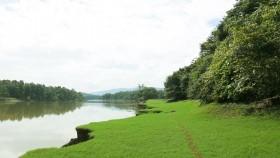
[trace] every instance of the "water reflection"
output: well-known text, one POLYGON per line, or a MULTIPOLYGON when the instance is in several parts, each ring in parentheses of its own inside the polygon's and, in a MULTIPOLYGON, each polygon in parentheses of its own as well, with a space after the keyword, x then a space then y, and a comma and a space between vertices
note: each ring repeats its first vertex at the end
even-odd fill
POLYGON ((1 122, 7 120, 16 120, 20 121, 24 118, 28 118, 30 119, 34 118, 41 117, 48 114, 53 114, 58 115, 63 114, 70 111, 74 111, 76 108, 80 108, 81 107, 83 103, 79 102, 18 102, 14 103, 1 103, 0 106, 0 120, 1 122))
POLYGON ((127 109, 131 109, 136 110, 136 103, 130 102, 104 102, 104 104, 103 102, 104 106, 112 108, 127 109))
POLYGON ((39 148, 50 147, 59 147, 68 142, 71 138, 76 137, 75 127, 92 122, 96 122, 130 117, 135 115, 135 106, 131 103, 104 103, 100 101, 90 101, 83 103, 74 103, 67 102, 63 103, 43 102, 32 102, 26 103, 26 102, 11 104, 0 104, 0 129, 1 133, 0 138, 0 157, 11 158, 15 158, 25 153, 26 151, 39 148))

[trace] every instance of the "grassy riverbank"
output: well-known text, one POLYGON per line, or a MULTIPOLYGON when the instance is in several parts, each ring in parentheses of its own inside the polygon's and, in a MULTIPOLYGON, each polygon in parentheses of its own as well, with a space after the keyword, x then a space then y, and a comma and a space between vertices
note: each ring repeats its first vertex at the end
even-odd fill
POLYGON ((90 129, 95 138, 83 143, 64 148, 59 148, 41 149, 29 152, 22 157, 26 158, 31 157, 37 158, 44 157, 48 158, 59 157, 93 157, 97 158, 112 157, 164 157, 168 158, 173 157, 228 157, 279 157, 280 153, 279 147, 280 145, 280 120, 260 117, 231 115, 212 115, 207 112, 215 105, 210 105, 203 107, 199 107, 199 101, 184 101, 172 103, 156 100, 147 101, 148 106, 152 107, 150 111, 161 111, 161 113, 153 113, 153 112, 135 117, 119 120, 96 123, 80 126, 82 128, 90 129))

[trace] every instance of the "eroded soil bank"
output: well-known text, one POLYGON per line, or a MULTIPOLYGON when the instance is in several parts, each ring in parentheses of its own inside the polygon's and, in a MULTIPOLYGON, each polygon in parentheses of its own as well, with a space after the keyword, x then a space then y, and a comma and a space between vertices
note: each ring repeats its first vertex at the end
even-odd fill
POLYGON ((94 138, 94 136, 90 136, 89 132, 90 134, 92 131, 88 129, 76 128, 77 134, 77 138, 73 138, 66 144, 61 147, 66 147, 77 144, 81 143, 94 138))

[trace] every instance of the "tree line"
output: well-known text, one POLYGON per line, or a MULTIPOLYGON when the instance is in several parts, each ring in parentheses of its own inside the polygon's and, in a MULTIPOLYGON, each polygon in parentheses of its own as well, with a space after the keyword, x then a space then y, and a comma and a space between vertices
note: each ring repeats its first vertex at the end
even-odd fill
POLYGON ((72 89, 72 90, 66 89, 68 88, 57 86, 59 87, 54 87, 50 86, 48 87, 42 84, 26 83, 23 82, 25 81, 7 80, 0 80, 0 100, 4 100, 6 98, 14 98, 24 100, 45 101, 80 101, 84 99, 81 93, 79 93, 72 89))
POLYGON ((233 9, 229 10, 226 16, 208 38, 200 47, 200 55, 188 66, 181 68, 166 78, 165 84, 165 94, 167 98, 172 100, 193 99, 200 99, 206 102, 210 102, 214 101, 221 102, 251 102, 275 96, 280 95, 280 4, 280 0, 238 0, 233 9))
POLYGON ((102 94, 102 99, 105 100, 129 100, 140 101, 144 101, 150 99, 162 99, 164 98, 164 94, 162 90, 158 90, 155 88, 151 87, 147 87, 143 85, 139 85, 137 90, 131 91, 120 92, 113 94, 108 93, 103 95, 102 94))

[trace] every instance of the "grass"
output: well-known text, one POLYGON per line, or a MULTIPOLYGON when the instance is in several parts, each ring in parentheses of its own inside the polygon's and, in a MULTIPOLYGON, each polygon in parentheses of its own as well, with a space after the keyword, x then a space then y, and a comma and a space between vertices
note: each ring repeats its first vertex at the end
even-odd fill
POLYGON ((87 124, 79 127, 89 129, 94 131, 90 134, 96 137, 83 143, 64 148, 60 148, 40 149, 29 152, 22 156, 25 158, 38 158, 43 157, 50 158, 59 157, 57 158, 65 157, 69 158, 86 157, 105 158, 120 157, 127 158, 140 157, 183 158, 222 157, 229 158, 244 157, 261 158, 265 157, 268 158, 280 157, 280 152, 279 148, 280 144, 280 124, 279 119, 264 118, 262 117, 230 115, 214 115, 207 113, 217 106, 213 104, 199 108, 199 101, 184 101, 172 103, 168 103, 158 100, 151 100, 146 103, 153 107, 150 111, 155 110, 162 111, 158 113, 149 112, 136 117, 119 120, 115 120, 104 122, 87 124))

